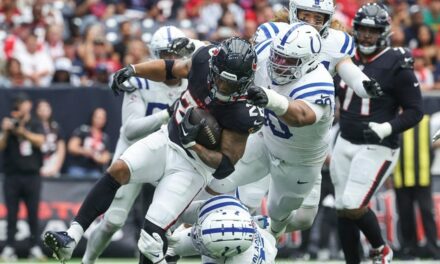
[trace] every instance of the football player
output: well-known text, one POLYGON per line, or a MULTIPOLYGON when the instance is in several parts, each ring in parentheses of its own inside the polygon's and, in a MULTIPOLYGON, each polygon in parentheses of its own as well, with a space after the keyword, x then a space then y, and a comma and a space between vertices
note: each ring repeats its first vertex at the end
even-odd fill
POLYGON ((307 196, 311 195, 312 189, 319 189, 320 183, 320 171, 327 154, 329 131, 332 124, 334 113, 334 89, 332 77, 319 60, 322 41, 319 33, 315 28, 304 23, 294 23, 281 32, 266 45, 264 41, 255 47, 258 57, 258 67, 255 79, 255 85, 248 90, 248 101, 264 107, 266 122, 261 133, 250 136, 244 156, 238 163, 236 171, 229 177, 223 180, 213 180, 208 187, 216 193, 223 193, 232 191, 238 186, 253 182, 263 178, 270 172, 270 179, 268 201, 268 210, 271 221, 271 231, 276 237, 282 233, 293 216, 292 212, 300 207, 307 196))
MULTIPOLYGON (((188 87, 181 95, 168 126, 134 143, 110 167, 107 172, 92 188, 67 232, 45 232, 44 241, 54 252, 58 259, 62 261, 70 259, 73 250, 84 233, 97 216, 106 211, 120 186, 129 183, 157 183, 153 199, 145 218, 144 229, 148 234, 158 233, 164 242, 164 249, 168 248, 165 233, 199 192, 212 177, 221 179, 230 175, 235 169, 235 165, 243 154, 249 134, 260 129, 264 121, 261 109, 247 103, 244 96, 254 77, 256 66, 256 54, 250 43, 239 38, 230 38, 217 45, 210 45, 200 48, 190 59, 178 60, 154 60, 126 67, 115 73, 112 88, 117 91, 123 91, 125 81, 134 76, 142 77, 155 81, 163 81, 178 78, 188 78, 188 87), (220 149, 211 151, 195 141, 203 123, 191 124, 188 119, 194 107, 206 109, 215 117, 222 129, 220 149)), ((140 263, 151 263, 144 256, 140 263)))
MULTIPOLYGON (((314 1, 316 0, 291 0, 289 6, 289 15, 291 23, 303 22, 312 25, 315 29, 319 31, 322 38, 322 49, 320 53, 319 59, 333 77, 338 73, 346 83, 350 85, 358 96, 365 98, 379 96, 383 93, 379 84, 373 79, 371 79, 364 73, 352 62, 351 58, 354 54, 354 41, 352 37, 344 32, 330 27, 335 8, 332 0, 314 1)), ((314 188, 310 195, 291 219, 286 231, 304 230, 310 228, 317 213, 320 195, 320 186, 318 183, 314 188)), ((254 183, 244 186, 239 187, 237 193, 242 201, 250 208, 260 207, 261 200, 266 193, 269 185, 269 179, 263 179, 254 183)), ((262 43, 255 50, 261 49, 270 44, 277 28, 283 27, 283 23, 268 22, 260 26, 262 30, 257 30, 255 38, 262 43)))
POLYGON ((375 264, 391 263, 393 252, 383 239, 376 215, 368 206, 371 198, 380 187, 393 170, 399 156, 399 134, 417 124, 423 117, 421 94, 418 82, 412 67, 412 58, 409 52, 402 48, 393 48, 389 47, 391 31, 391 18, 384 7, 375 3, 362 6, 357 12, 353 21, 354 37, 356 45, 354 63, 363 69, 365 73, 379 82, 385 94, 378 98, 361 98, 354 93, 351 85, 344 80, 336 79, 338 97, 340 101, 340 128, 341 132, 334 147, 330 164, 330 171, 335 190, 335 205, 338 215, 338 229, 341 243, 347 264, 361 263, 358 247, 360 243, 359 230, 363 232, 373 248, 370 254, 375 264))
MULTIPOLYGON (((210 199, 197 207, 197 215, 193 226, 185 229, 174 232, 168 239, 170 247, 180 256, 185 256, 202 255, 202 263, 207 263, 218 264, 222 263, 231 264, 274 264, 277 251, 274 237, 267 231, 256 224, 245 206, 238 200, 231 196, 220 196, 210 199)), ((162 250, 163 244, 161 237, 157 234, 151 235, 142 230, 141 236, 138 242, 138 246, 141 252, 154 263, 161 264, 166 264, 162 250)))
MULTIPOLYGON (((159 129, 161 125, 166 123, 172 114, 173 110, 171 106, 185 89, 187 85, 187 80, 178 78, 161 82, 156 82, 137 77, 132 77, 124 84, 129 87, 133 87, 133 91, 129 93, 124 93, 124 97, 122 107, 122 125, 118 141, 113 159, 113 162, 117 160, 124 151, 133 143, 139 139, 144 137, 159 129)), ((128 184, 123 186, 118 190, 114 199, 110 207, 97 227, 90 235, 85 253, 82 259, 82 264, 93 264, 110 242, 112 235, 124 225, 130 210, 142 187, 142 184, 128 184)), ((153 59, 175 59, 179 58, 171 48, 173 41, 179 38, 185 38, 185 34, 179 29, 173 26, 165 26, 158 29, 153 35, 149 47, 153 59)))

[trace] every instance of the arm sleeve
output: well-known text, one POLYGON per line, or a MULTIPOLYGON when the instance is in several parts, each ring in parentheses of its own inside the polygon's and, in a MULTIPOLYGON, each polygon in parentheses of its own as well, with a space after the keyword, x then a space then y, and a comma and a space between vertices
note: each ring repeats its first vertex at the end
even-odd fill
POLYGON ((343 81, 351 88, 354 90, 357 95, 363 98, 369 98, 369 96, 366 91, 364 87, 363 82, 365 80, 370 80, 355 64, 351 62, 346 61, 337 65, 337 69, 338 73, 343 81))
POLYGON ((402 111, 397 117, 390 121, 392 128, 393 133, 400 133, 414 126, 421 120, 423 116, 422 101, 421 95, 420 86, 412 69, 400 69, 398 73, 394 77, 395 81, 394 86, 394 95, 402 109, 402 111))
POLYGON ((332 106, 328 105, 320 105, 314 104, 305 100, 300 100, 306 103, 312 110, 315 114, 316 118, 315 123, 319 122, 324 115, 324 114, 326 110, 325 108, 328 108, 332 106))
POLYGON ((124 95, 122 110, 123 135, 130 141, 146 136, 155 131, 159 129, 161 125, 167 121, 169 117, 167 110, 164 110, 149 116, 145 116, 147 106, 145 105, 147 104, 142 98, 141 94, 139 90, 136 90, 132 93, 124 95))

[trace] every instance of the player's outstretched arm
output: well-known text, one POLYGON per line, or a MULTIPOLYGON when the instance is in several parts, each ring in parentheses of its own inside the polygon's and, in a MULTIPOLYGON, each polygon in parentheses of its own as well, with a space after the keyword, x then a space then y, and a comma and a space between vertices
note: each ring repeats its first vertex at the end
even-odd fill
POLYGON ((257 86, 251 86, 248 90, 247 99, 249 103, 257 106, 266 108, 272 111, 288 125, 294 127, 300 127, 314 124, 322 115, 324 106, 314 105, 302 100, 298 100, 290 101, 285 97, 272 90, 257 86))
POLYGON ((336 66, 336 70, 343 80, 349 87, 353 89, 358 96, 365 98, 374 97, 378 97, 383 95, 383 92, 379 84, 376 80, 372 79, 365 75, 352 61, 350 57, 346 57, 339 62, 336 66))

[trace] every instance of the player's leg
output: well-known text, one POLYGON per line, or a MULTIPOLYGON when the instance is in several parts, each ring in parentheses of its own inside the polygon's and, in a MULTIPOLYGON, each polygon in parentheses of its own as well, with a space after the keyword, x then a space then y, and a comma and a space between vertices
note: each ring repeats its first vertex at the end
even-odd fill
POLYGON ((93 264, 102 253, 111 241, 113 234, 123 227, 128 216, 128 214, 142 188, 142 184, 128 184, 119 188, 112 203, 97 227, 91 234, 87 242, 86 250, 82 259, 83 264, 93 264))
MULTIPOLYGON (((344 191, 348 181, 350 170, 350 165, 353 157, 360 147, 351 143, 339 136, 332 153, 330 164, 330 174, 335 190, 335 206, 337 210, 343 208, 343 204, 342 200, 344 191)), ((355 223, 349 219, 341 215, 338 215, 338 233, 343 251, 345 256, 346 263, 351 264, 356 264, 361 262, 361 256, 359 252, 360 242, 360 233, 359 229, 355 223)))
POLYGON ((258 181, 238 187, 236 192, 236 196, 249 210, 251 214, 256 212, 255 211, 262 206, 261 205, 262 200, 267 193, 269 188, 270 178, 269 174, 262 179, 258 181))
POLYGON ((271 162, 271 178, 268 199, 268 211, 271 221, 270 225, 271 231, 276 237, 283 233, 290 220, 293 211, 298 209, 314 187, 320 176, 321 165, 311 166, 294 165, 286 163, 285 161, 271 162))
POLYGON ((342 195, 342 210, 338 210, 338 214, 354 222, 367 238, 373 248, 371 255, 375 261, 387 261, 392 259, 392 250, 386 245, 381 233, 377 218, 374 212, 368 208, 368 204, 372 196, 380 187, 393 170, 399 156, 399 150, 394 150, 386 147, 375 145, 362 145, 355 154, 351 163, 349 175, 346 187, 342 195))
POLYGON ((321 190, 321 186, 322 176, 320 175, 316 181, 310 193, 304 200, 299 209, 295 210, 292 214, 290 218, 289 222, 286 227, 286 233, 287 233, 299 230, 305 230, 309 229, 312 225, 317 214, 319 205, 321 190))
POLYGON ((166 155, 168 148, 168 140, 167 133, 163 131, 158 131, 130 146, 118 160, 111 165, 107 172, 94 186, 87 196, 80 208, 78 213, 67 232, 60 232, 46 231, 44 238, 45 244, 54 251, 56 257, 62 261, 70 259, 74 249, 81 238, 84 232, 97 217, 108 209, 118 189, 122 184, 126 184, 129 180, 137 183, 148 182, 154 182, 161 178, 164 172, 166 155))
MULTIPOLYGON (((165 233, 177 220, 180 216, 206 184, 206 179, 208 175, 203 175, 203 173, 195 169, 193 164, 187 160, 186 154, 179 153, 175 150, 170 148, 167 158, 167 168, 165 174, 156 187, 152 201, 146 215, 143 229, 149 234, 158 233, 164 242, 164 255, 167 248, 167 240, 165 233)), ((153 263, 142 255, 141 258, 141 263, 153 263)))

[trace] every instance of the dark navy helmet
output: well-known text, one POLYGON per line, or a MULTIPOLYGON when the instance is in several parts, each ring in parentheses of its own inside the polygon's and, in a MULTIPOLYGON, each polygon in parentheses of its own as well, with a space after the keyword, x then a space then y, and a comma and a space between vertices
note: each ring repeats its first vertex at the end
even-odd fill
POLYGON ((354 38, 358 45, 358 47, 362 53, 367 54, 371 54, 375 52, 379 49, 389 46, 390 42, 391 28, 391 19, 385 7, 375 3, 369 3, 362 6, 357 12, 353 21, 354 38), (358 40, 359 34, 359 26, 380 29, 381 33, 375 45, 367 47, 360 45, 358 40))
POLYGON ((253 47, 247 40, 235 37, 223 41, 220 45, 211 49, 210 51, 211 57, 209 65, 210 65, 210 79, 213 94, 219 99, 228 101, 232 97, 238 97, 246 93, 247 89, 252 82, 255 74, 257 57, 253 47), (226 94, 219 94, 218 86, 221 81, 226 84, 230 93, 226 94))

